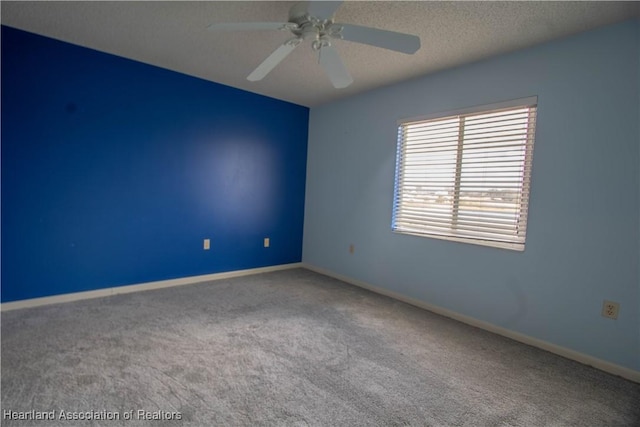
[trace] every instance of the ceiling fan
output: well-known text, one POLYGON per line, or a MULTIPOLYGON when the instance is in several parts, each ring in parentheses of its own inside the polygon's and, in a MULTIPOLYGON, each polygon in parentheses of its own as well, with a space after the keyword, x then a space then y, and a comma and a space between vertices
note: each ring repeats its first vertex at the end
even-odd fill
POLYGON ((289 11, 289 20, 285 22, 217 23, 209 25, 208 29, 214 31, 271 30, 288 31, 294 36, 285 42, 272 53, 246 78, 250 81, 260 81, 282 61, 299 45, 304 41, 311 40, 311 48, 319 53, 319 63, 328 75, 329 79, 335 88, 345 88, 352 83, 353 79, 332 43, 334 39, 345 40, 374 46, 413 55, 420 47, 420 40, 418 36, 368 27, 349 24, 334 23, 333 18, 342 1, 312 1, 297 3, 289 11))

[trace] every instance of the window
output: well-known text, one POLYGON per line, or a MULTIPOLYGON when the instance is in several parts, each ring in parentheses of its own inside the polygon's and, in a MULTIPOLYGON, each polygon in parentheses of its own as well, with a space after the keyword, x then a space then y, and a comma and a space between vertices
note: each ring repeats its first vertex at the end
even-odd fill
POLYGON ((392 230, 397 232, 524 251, 527 220, 537 97, 521 100, 470 109, 455 113, 441 114, 435 117, 399 121, 392 230))

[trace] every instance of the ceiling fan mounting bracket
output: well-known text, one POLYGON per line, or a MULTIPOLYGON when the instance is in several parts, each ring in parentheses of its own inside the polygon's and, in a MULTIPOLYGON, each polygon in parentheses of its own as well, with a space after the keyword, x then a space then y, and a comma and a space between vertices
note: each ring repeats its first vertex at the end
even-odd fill
POLYGON ((292 32, 298 29, 299 29, 299 25, 293 22, 287 22, 280 27, 279 30, 286 31, 290 31, 292 32))
POLYGON ((289 46, 294 47, 298 46, 303 40, 301 38, 297 37, 290 39, 285 42, 285 45, 289 46))

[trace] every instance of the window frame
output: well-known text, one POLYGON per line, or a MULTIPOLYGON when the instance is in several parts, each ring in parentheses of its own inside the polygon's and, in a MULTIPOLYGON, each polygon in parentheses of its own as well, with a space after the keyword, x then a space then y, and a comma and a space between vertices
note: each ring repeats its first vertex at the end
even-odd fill
MULTIPOLYGON (((537 125, 536 120, 530 135, 531 143, 525 143, 525 156, 523 161, 526 175, 521 182, 529 184, 527 188, 523 188, 519 193, 519 197, 526 196, 527 202, 524 212, 525 222, 522 242, 509 242, 468 237, 457 235, 453 232, 446 234, 423 232, 414 232, 396 229, 396 218, 397 212, 400 208, 399 196, 401 175, 401 162, 403 158, 403 142, 402 132, 403 126, 412 123, 451 118, 476 114, 489 113, 499 110, 535 107, 537 115, 538 96, 531 96, 522 98, 495 103, 479 105, 466 108, 401 119, 397 120, 398 134, 396 145, 396 153, 394 177, 394 190, 391 227, 393 233, 444 240, 519 251, 524 251, 526 243, 526 234, 530 217, 529 213, 532 175, 533 151, 537 125)), ((457 152, 456 165, 456 174, 463 166, 464 141, 460 141, 457 152)), ((454 192, 458 194, 458 204, 460 189, 460 177, 456 176, 454 192)), ((452 202, 452 225, 455 206, 452 202)), ((523 221, 520 216, 518 222, 523 221)))

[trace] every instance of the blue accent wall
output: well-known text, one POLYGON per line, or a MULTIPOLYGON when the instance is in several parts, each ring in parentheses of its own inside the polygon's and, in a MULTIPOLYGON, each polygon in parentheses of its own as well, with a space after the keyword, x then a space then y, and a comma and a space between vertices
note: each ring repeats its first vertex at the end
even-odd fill
POLYGON ((634 20, 370 92, 311 109, 303 262, 486 322, 619 365, 640 371, 640 226, 640 105, 639 78, 640 24, 634 20), (400 119, 538 95, 538 113, 526 249, 521 252, 391 233, 397 120, 400 119), (616 321, 601 317, 603 299, 620 302, 620 316, 616 321), (349 254, 349 244, 355 245, 354 255, 349 254))
POLYGON ((308 126, 308 108, 254 94, 3 26, 2 31, 2 128, 1 132, 2 224, 2 302, 197 275, 297 262, 301 261, 308 126), (211 251, 203 251, 204 238, 211 238, 211 251), (263 237, 271 238, 271 248, 263 248, 263 237))

